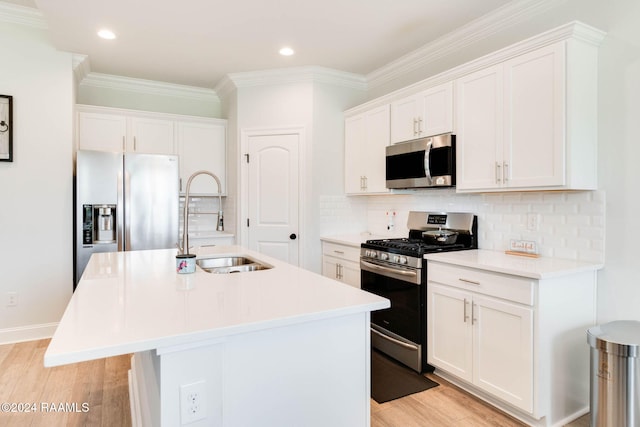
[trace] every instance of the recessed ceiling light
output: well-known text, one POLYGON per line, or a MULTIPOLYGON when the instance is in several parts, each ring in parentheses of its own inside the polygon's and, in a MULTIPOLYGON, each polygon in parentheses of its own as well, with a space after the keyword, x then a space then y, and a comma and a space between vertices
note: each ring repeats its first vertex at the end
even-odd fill
POLYGON ((279 53, 284 56, 290 56, 294 54, 294 50, 292 48, 288 47, 284 47, 279 50, 279 53))
POLYGON ((111 40, 116 38, 116 35, 111 30, 107 29, 102 29, 97 32, 98 36, 104 39, 111 40))

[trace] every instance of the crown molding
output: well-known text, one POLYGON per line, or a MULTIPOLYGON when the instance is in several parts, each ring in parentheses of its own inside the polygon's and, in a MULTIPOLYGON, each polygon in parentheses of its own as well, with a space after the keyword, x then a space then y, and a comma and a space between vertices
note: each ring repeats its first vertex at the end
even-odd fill
POLYGON ((450 55, 478 41, 489 37, 563 3, 568 0, 523 0, 519 1, 513 1, 457 29, 410 53, 401 57, 366 75, 366 79, 370 88, 377 87, 436 61, 443 57, 450 55))
POLYGON ((78 54, 73 53, 72 56, 72 64, 76 85, 79 85, 83 80, 90 72, 90 63, 88 55, 78 54))
POLYGON ((221 87, 228 91, 231 84, 236 88, 281 84, 304 83, 322 83, 345 87, 363 91, 367 90, 367 82, 364 76, 357 74, 345 72, 329 68, 316 66, 307 66, 303 67, 297 67, 273 69, 258 71, 235 73, 228 74, 217 87, 221 87))
POLYGON ((157 81, 133 78, 99 73, 90 72, 80 81, 80 86, 87 87, 103 88, 117 90, 154 95, 177 97, 196 100, 213 101, 219 101, 218 95, 214 90, 205 88, 175 84, 157 81))
POLYGON ((214 90, 218 95, 220 99, 225 99, 235 91, 237 87, 234 83, 229 77, 228 75, 224 75, 218 82, 214 87, 214 90))
POLYGON ((344 115, 349 116, 361 113, 375 107, 398 100, 435 86, 449 82, 474 72, 506 61, 513 58, 560 41, 575 40, 598 47, 606 35, 605 32, 578 21, 573 21, 563 25, 518 42, 445 71, 361 104, 346 111, 344 115))
POLYGON ((34 8, 7 3, 0 1, 0 22, 7 22, 15 24, 23 25, 40 29, 48 29, 48 25, 43 15, 39 10, 34 8))

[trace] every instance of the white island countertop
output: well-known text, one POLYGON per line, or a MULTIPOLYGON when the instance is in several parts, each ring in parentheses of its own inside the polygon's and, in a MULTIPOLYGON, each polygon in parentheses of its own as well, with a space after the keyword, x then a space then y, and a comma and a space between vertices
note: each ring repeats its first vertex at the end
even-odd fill
POLYGON ((467 267, 536 279, 544 279, 582 272, 599 270, 604 266, 600 263, 593 263, 549 257, 532 258, 523 256, 507 254, 502 252, 478 249, 479 250, 468 250, 427 254, 423 257, 429 261, 437 261, 467 267))
POLYGON ((388 300, 272 258, 237 246, 217 246, 199 249, 198 258, 213 255, 248 255, 258 260, 273 265, 272 269, 231 274, 211 274, 197 268, 194 274, 177 274, 175 267, 175 249, 106 253, 98 253, 93 255, 48 347, 44 359, 45 366, 54 366, 172 346, 188 345, 192 343, 220 339, 232 335, 386 308, 391 305, 388 300))

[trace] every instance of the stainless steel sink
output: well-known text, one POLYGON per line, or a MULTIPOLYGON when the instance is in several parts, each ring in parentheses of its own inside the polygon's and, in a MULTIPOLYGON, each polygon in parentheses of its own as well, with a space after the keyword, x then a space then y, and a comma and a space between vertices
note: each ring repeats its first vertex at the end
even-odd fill
POLYGON ((196 263, 200 268, 209 273, 218 274, 223 274, 264 270, 270 269, 273 266, 243 255, 238 256, 219 256, 207 257, 196 259, 196 263))

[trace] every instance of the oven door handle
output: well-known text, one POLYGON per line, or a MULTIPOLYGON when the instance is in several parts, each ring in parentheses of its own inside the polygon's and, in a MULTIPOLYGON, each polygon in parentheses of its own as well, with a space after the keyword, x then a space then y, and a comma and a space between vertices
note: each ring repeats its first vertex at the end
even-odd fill
POLYGON ((362 264, 372 269, 380 271, 404 276, 413 277, 413 278, 417 277, 417 272, 413 271, 409 271, 397 269, 386 267, 371 263, 367 261, 361 260, 361 264, 362 264))
POLYGON ((411 350, 417 351, 418 347, 414 345, 409 344, 396 339, 382 333, 372 328, 370 328, 371 332, 374 333, 381 338, 389 341, 394 343, 395 344, 411 350))

